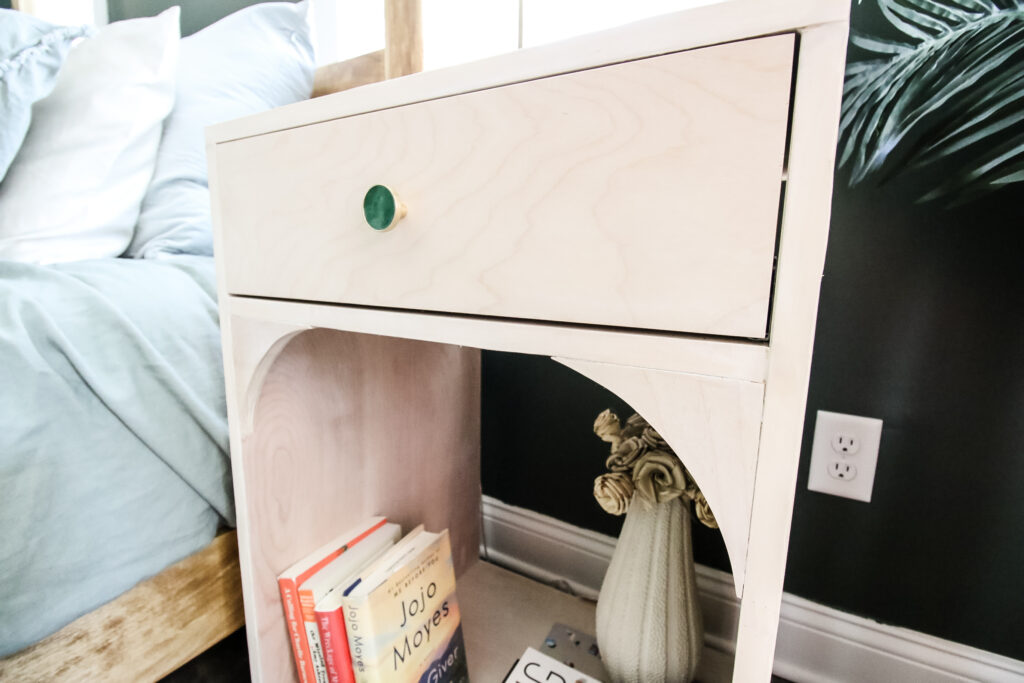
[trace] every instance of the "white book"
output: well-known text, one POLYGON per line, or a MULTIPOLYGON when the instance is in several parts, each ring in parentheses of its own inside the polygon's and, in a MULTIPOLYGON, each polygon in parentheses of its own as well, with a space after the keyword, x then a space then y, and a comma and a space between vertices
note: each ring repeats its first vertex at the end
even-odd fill
POLYGON ((315 607, 330 591, 352 575, 358 572, 375 558, 392 546, 401 538, 401 530, 399 524, 385 523, 367 536, 347 549, 298 586, 298 591, 302 604, 303 622, 314 671, 318 683, 330 683, 315 613, 315 607))
POLYGON ((598 679, 592 678, 529 646, 506 678, 504 683, 533 683, 539 681, 554 683, 602 683, 598 679))

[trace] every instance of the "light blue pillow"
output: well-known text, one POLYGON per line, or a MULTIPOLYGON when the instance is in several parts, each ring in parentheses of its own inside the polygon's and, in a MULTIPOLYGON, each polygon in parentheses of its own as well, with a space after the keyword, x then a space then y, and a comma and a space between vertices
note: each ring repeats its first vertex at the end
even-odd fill
POLYGON ((176 103, 166 123, 152 180, 143 201, 140 217, 127 255, 138 258, 157 258, 169 254, 213 255, 204 130, 205 126, 309 98, 311 94, 315 64, 307 16, 307 2, 296 3, 264 3, 245 8, 181 41, 176 103))
POLYGON ((32 105, 49 94, 53 89, 57 74, 74 40, 89 33, 89 27, 59 27, 14 10, 0 9, 0 181, 5 176, 10 165, 21 146, 30 125, 32 105))

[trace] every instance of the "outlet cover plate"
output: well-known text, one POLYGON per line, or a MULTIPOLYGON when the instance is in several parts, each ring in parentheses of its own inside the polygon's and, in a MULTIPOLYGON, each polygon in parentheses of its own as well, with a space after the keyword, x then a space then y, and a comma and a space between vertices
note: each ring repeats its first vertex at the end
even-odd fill
POLYGON ((835 495, 869 503, 871 498, 883 423, 881 419, 843 414, 818 410, 813 440, 808 485, 809 490, 835 495), (856 439, 857 447, 853 454, 835 448, 836 435, 856 439), (842 471, 852 470, 856 475, 852 478, 840 478, 833 475, 837 463, 842 471))

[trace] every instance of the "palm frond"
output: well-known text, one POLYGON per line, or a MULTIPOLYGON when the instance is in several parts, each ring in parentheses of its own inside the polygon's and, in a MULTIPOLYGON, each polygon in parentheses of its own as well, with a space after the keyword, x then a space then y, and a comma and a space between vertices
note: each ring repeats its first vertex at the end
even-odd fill
POLYGON ((921 200, 926 201, 952 195, 954 199, 953 204, 962 204, 986 192, 1010 184, 1024 181, 1024 133, 1021 133, 989 150, 987 154, 977 160, 977 164, 970 170, 964 173, 967 183, 958 178, 949 180, 940 185, 924 196, 921 200))
POLYGON ((851 63, 848 67, 841 116, 840 166, 849 166, 851 185, 873 176, 884 180, 905 168, 920 168, 958 154, 967 160, 963 168, 925 196, 926 200, 961 192, 971 195, 1020 180, 1024 157, 1019 138, 1024 131, 1024 0, 876 0, 881 14, 903 38, 896 40, 854 33, 850 42, 876 57, 851 63), (1002 143, 1009 134, 1011 143, 1002 143))

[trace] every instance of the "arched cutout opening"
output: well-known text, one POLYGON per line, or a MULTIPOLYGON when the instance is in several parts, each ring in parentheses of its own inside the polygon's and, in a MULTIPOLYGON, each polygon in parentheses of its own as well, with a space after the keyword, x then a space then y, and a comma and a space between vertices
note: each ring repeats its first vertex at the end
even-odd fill
POLYGON ((737 597, 742 596, 763 395, 763 384, 690 374, 560 358, 554 359, 587 377, 622 398, 649 422, 669 444, 696 481, 717 519, 729 556, 737 597))
MULTIPOLYGON (((260 629, 258 656, 264 667, 281 665, 280 678, 286 678, 290 657, 275 576, 294 561, 368 515, 383 513, 407 528, 422 523, 432 529, 450 529, 457 567, 466 568, 478 554, 481 493, 480 351, 475 348, 327 329, 296 329, 282 325, 243 335, 252 341, 248 373, 239 372, 240 399, 252 402, 252 429, 241 438, 241 451, 235 454, 235 476, 241 480, 245 543, 254 628, 260 629)), ((725 385, 717 378, 557 358, 569 368, 616 393, 651 422, 681 455, 710 444, 714 461, 736 458, 730 437, 755 431, 751 453, 756 453, 756 429, 734 416, 753 405, 760 414, 760 384, 725 385), (715 437, 695 438, 710 429, 715 437)), ((739 526, 721 522, 730 500, 707 495, 726 535, 739 526)), ((708 495, 710 476, 684 454, 682 459, 708 495)), ((721 475, 720 480, 734 485, 725 496, 741 497, 742 489, 731 476, 721 475)), ((587 434, 593 419, 591 415, 579 428, 587 434)), ((548 594, 537 594, 538 605, 550 600, 548 594)), ((748 521, 741 529, 744 549, 748 521)), ((235 319, 233 333, 243 329, 235 319)))
POLYGON ((366 517, 383 513, 407 529, 421 523, 431 529, 449 528, 457 573, 472 563, 478 555, 480 488, 479 465, 479 351, 456 346, 314 328, 291 335, 260 365, 263 375, 254 400, 252 429, 242 440, 242 452, 235 455, 235 476, 244 480, 244 530, 248 543, 256 623, 274 626, 260 635, 261 660, 281 671, 264 671, 267 680, 288 680, 291 658, 276 579, 278 574, 300 557, 366 517))
MULTIPOLYGON (((623 420, 636 411, 664 435, 700 486, 722 529, 718 531, 695 526, 695 550, 699 561, 729 573, 737 595, 742 589, 763 385, 684 373, 663 373, 642 368, 560 359, 551 360, 517 354, 484 352, 482 477, 486 510, 495 507, 493 524, 500 546, 502 517, 517 514, 503 503, 534 511, 568 524, 610 536, 618 535, 621 520, 602 511, 592 495, 593 479, 604 472, 610 447, 591 432, 594 420, 601 411, 610 407, 623 420)), ((605 566, 599 561, 589 562, 589 553, 583 553, 568 569, 569 584, 582 595, 597 595, 605 566)), ((605 551, 610 554, 610 542, 600 538, 590 539, 605 551)))

